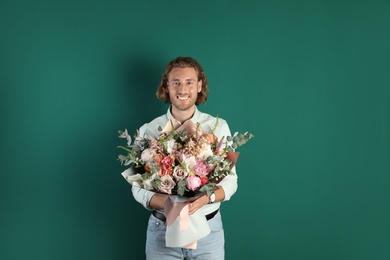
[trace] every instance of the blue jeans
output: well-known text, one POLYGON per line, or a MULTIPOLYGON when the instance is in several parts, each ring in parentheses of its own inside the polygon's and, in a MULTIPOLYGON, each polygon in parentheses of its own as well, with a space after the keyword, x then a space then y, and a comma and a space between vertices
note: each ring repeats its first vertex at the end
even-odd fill
POLYGON ((160 260, 189 259, 218 260, 224 260, 224 234, 221 216, 219 211, 213 218, 208 221, 209 225, 211 231, 209 235, 197 241, 197 249, 189 249, 166 247, 165 244, 165 239, 166 223, 158 219, 151 215, 149 219, 147 231, 146 248, 146 260, 160 260))

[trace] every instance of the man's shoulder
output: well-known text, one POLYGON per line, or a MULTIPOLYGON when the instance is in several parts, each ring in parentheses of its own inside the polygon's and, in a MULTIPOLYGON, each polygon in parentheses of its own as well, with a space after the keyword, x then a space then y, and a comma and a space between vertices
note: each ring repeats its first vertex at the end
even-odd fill
POLYGON ((150 122, 145 124, 146 125, 158 125, 162 123, 165 123, 165 125, 168 120, 168 118, 166 114, 164 114, 155 118, 151 121, 150 122))
POLYGON ((155 118, 151 121, 141 126, 140 130, 140 134, 143 135, 148 135, 157 136, 158 134, 158 129, 159 127, 163 127, 167 124, 168 120, 168 118, 166 114, 160 116, 155 118))
POLYGON ((227 121, 219 116, 220 115, 214 116, 210 114, 199 111, 199 116, 202 120, 204 122, 209 122, 218 123, 227 124, 227 121))
POLYGON ((218 116, 213 116, 207 113, 205 113, 198 111, 200 112, 199 117, 200 120, 202 125, 205 132, 209 132, 213 130, 213 129, 216 130, 215 134, 224 133, 228 133, 230 132, 228 124, 226 120, 218 116))

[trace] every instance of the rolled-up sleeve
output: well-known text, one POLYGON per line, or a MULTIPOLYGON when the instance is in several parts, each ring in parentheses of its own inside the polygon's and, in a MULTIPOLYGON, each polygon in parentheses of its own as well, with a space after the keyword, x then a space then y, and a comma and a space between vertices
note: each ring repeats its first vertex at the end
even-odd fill
POLYGON ((151 209, 149 206, 150 201, 152 197, 155 193, 135 186, 132 186, 132 194, 136 201, 143 205, 146 209, 151 210, 151 209))
POLYGON ((231 196, 237 191, 238 187, 238 178, 236 174, 232 174, 228 175, 219 183, 216 185, 223 188, 225 195, 224 201, 226 201, 230 200, 231 196))

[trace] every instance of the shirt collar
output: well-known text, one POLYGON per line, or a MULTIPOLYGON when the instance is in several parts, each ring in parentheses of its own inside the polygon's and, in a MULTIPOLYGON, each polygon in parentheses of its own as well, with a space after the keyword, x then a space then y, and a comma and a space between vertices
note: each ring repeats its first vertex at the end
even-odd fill
MULTIPOLYGON (((191 120, 194 124, 198 122, 200 117, 200 112, 197 108, 197 106, 195 106, 195 111, 193 116, 189 119, 187 120, 191 120)), ((168 120, 171 120, 180 124, 181 125, 182 123, 176 120, 172 115, 170 111, 171 107, 172 106, 170 106, 167 111, 167 114, 168 120)))

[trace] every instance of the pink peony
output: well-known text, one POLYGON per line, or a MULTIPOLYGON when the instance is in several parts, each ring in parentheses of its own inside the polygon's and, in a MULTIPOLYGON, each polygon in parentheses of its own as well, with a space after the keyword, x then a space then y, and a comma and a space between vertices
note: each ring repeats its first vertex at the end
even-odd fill
POLYGON ((212 167, 207 166, 205 162, 205 160, 198 158, 196 160, 196 164, 193 169, 196 174, 196 175, 201 176, 205 176, 209 174, 212 170, 212 167))
POLYGON ((187 179, 187 188, 190 190, 194 191, 201 186, 201 181, 199 177, 195 176, 188 176, 187 179))

